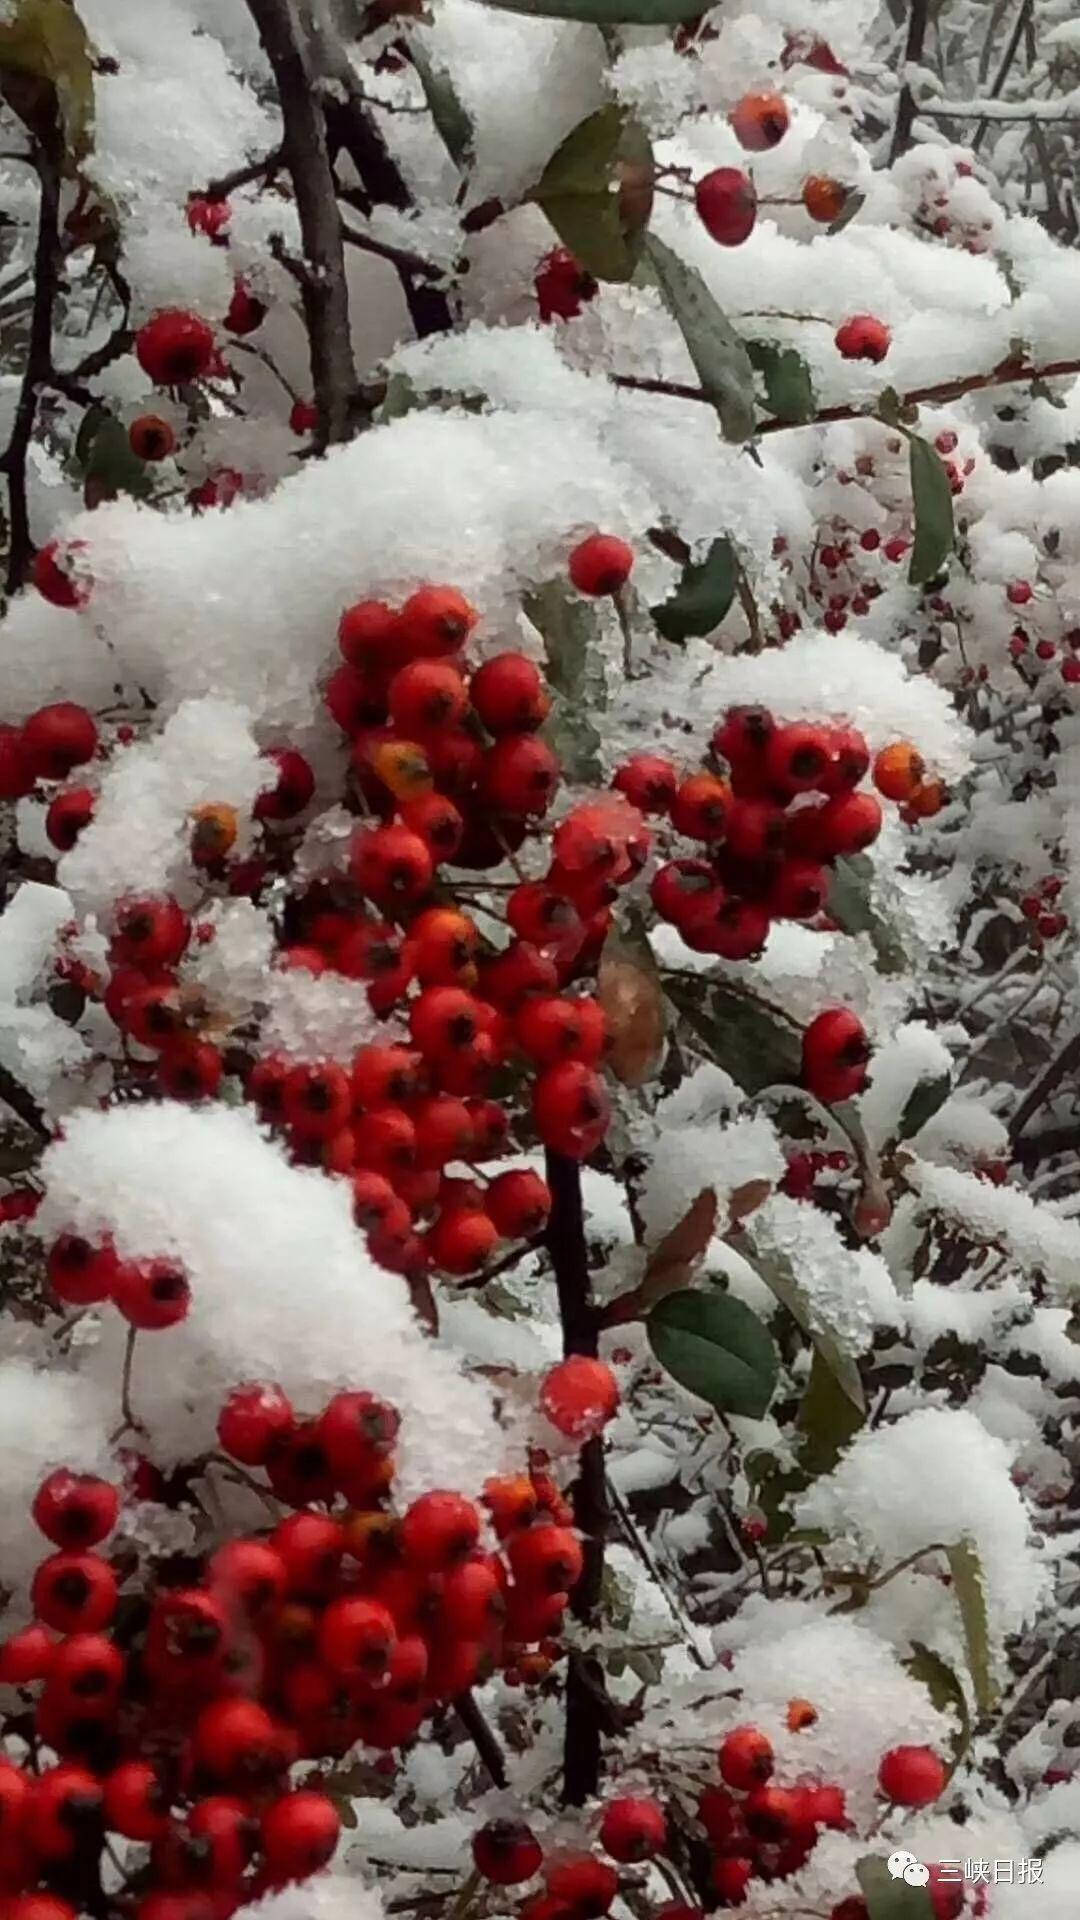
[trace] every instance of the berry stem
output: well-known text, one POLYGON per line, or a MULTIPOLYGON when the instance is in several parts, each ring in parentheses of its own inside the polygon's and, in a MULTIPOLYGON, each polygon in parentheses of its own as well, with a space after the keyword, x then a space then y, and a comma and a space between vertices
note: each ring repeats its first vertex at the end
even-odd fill
POLYGON ((129 1325, 126 1341, 121 1381, 121 1402, 122 1424, 111 1439, 116 1440, 128 1431, 141 1432, 146 1430, 134 1411, 131 1398, 133 1361, 138 1329, 133 1325, 129 1325))
MULTIPOLYGON (((554 1272, 565 1355, 581 1354, 595 1358, 598 1351, 598 1325, 588 1265, 579 1163, 550 1149, 546 1151, 546 1178, 553 1199, 546 1238, 554 1272)), ((583 1650, 571 1649, 567 1672, 563 1799, 567 1804, 582 1805, 596 1793, 600 1774, 604 1692, 597 1684, 597 1662, 583 1650)), ((609 1516, 602 1435, 586 1441, 579 1455, 579 1473, 572 1490, 575 1522, 582 1536, 584 1569, 572 1597, 572 1612, 587 1627, 597 1626, 604 1568, 604 1545, 609 1516)))

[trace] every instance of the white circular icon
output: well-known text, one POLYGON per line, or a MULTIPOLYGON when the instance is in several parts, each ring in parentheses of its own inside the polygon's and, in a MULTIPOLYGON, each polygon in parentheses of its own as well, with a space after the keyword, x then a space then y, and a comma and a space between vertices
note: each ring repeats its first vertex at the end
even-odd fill
POLYGON ((913 1886, 926 1886, 929 1881, 929 1868, 918 1862, 914 1855, 904 1850, 898 1850, 889 1857, 887 1864, 890 1876, 895 1879, 901 1879, 907 1884, 913 1886))

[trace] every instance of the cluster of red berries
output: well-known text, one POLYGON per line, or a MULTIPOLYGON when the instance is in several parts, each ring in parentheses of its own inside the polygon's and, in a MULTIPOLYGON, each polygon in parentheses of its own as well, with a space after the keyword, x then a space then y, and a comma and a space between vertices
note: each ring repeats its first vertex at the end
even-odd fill
POLYGON ((1069 917, 1053 904, 1060 898, 1064 884, 1059 876, 1050 875, 1043 878, 1039 885, 1022 896, 1019 903, 1021 913, 1030 924, 1038 940, 1045 942, 1058 938, 1069 926, 1069 917))
POLYGON ((94 1243, 75 1233, 65 1231, 52 1242, 47 1255, 47 1273, 53 1293, 66 1304, 85 1308, 111 1302, 135 1330, 160 1331, 177 1324, 187 1316, 191 1300, 190 1283, 182 1266, 172 1258, 122 1260, 109 1240, 94 1243))
MULTIPOLYGON (((57 702, 39 709, 20 725, 0 723, 0 800, 18 800, 32 793, 39 781, 52 783, 66 778, 74 769, 92 760, 98 747, 98 728, 92 715, 83 706, 70 702, 57 702)), ((47 817, 47 829, 55 845, 58 824, 65 811, 78 812, 71 793, 54 799, 47 817)))
POLYGON ((617 771, 614 784, 642 811, 666 815, 676 833, 699 844, 701 852, 663 864, 652 881, 651 899, 659 915, 674 925, 691 949, 737 961, 760 952, 773 919, 818 921, 827 908, 832 861, 865 849, 879 836, 883 810, 873 792, 856 790, 870 768, 871 754, 863 736, 853 727, 804 722, 781 724, 762 707, 737 707, 726 714, 712 734, 712 761, 727 772, 706 769, 680 778, 672 762, 651 754, 637 755, 617 771))
POLYGON ((619 1874, 609 1863, 638 1864, 666 1851, 667 1821, 659 1801, 647 1796, 619 1796, 604 1805, 598 1839, 609 1860, 602 1860, 596 1854, 559 1849, 548 1856, 528 1826, 510 1819, 491 1821, 474 1835, 472 1846, 474 1864, 479 1874, 493 1886, 520 1886, 542 1871, 545 1890, 532 1896, 520 1909, 521 1920, 596 1920, 608 1912, 620 1888, 619 1874))
POLYGON ((60 1468, 43 1483, 33 1502, 33 1517, 55 1550, 39 1564, 31 1587, 35 1621, 0 1644, 0 1683, 24 1690, 35 1733, 58 1762, 34 1773, 0 1760, 0 1886, 6 1920, 73 1920, 109 1832, 150 1847, 135 1881, 137 1920, 223 1920, 266 1889, 306 1878, 328 1863, 342 1824, 334 1799, 316 1783, 290 1789, 287 1770, 298 1760, 334 1760, 358 1742, 387 1751, 413 1739, 426 1715, 462 1694, 497 1663, 513 1670, 533 1643, 550 1649, 583 1560, 567 1505, 548 1474, 489 1481, 483 1499, 497 1546, 484 1548, 482 1509, 454 1491, 421 1495, 398 1518, 391 1509, 396 1411, 366 1392, 339 1392, 315 1420, 300 1420, 278 1386, 254 1383, 234 1390, 220 1412, 219 1437, 226 1454, 246 1468, 263 1467, 278 1498, 295 1509, 266 1534, 230 1539, 211 1555, 197 1577, 161 1584, 138 1608, 122 1602, 117 1571, 101 1549, 119 1519, 120 1494, 104 1480, 60 1468))

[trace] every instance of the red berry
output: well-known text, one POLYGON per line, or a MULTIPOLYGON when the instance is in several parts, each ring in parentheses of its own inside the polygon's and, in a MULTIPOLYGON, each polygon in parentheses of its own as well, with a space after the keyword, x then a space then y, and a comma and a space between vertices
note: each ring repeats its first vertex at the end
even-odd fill
POLYGON ((678 923, 682 938, 692 950, 709 953, 730 960, 751 959, 761 951, 768 936, 770 920, 766 906, 755 900, 728 897, 723 887, 716 885, 699 896, 687 906, 678 923))
POLYGON ((421 1170, 442 1169, 450 1160, 468 1159, 472 1142, 472 1123, 469 1111, 462 1100, 448 1094, 436 1094, 418 1102, 412 1114, 416 1143, 416 1163, 421 1170))
POLYGON ((53 605, 67 609, 79 608, 87 604, 93 584, 84 559, 86 543, 79 540, 67 542, 54 540, 38 551, 34 558, 32 574, 33 584, 44 599, 53 605))
POLYGON ((377 904, 390 906, 418 899, 429 889, 434 873, 434 864, 430 849, 422 838, 405 825, 393 825, 362 829, 353 838, 350 849, 350 862, 353 874, 362 891, 377 904))
POLYGON ((478 1873, 490 1883, 499 1886, 517 1885, 531 1878, 539 1869, 543 1856, 541 1846, 527 1826, 511 1820, 494 1820, 473 1835, 472 1850, 474 1864, 478 1873))
POLYGON ((474 674, 470 683, 469 696, 473 709, 489 732, 496 735, 532 730, 541 725, 550 709, 551 702, 540 671, 531 660, 518 652, 504 652, 485 662, 474 674))
POLYGON ((412 1119, 400 1108, 391 1106, 372 1110, 356 1119, 353 1128, 355 1162, 357 1166, 377 1172, 391 1179, 414 1168, 416 1152, 416 1131, 412 1119))
POLYGON ((14 800, 24 797, 32 791, 34 784, 34 773, 24 747, 21 729, 6 723, 0 723, 0 800, 14 800))
POLYGON ((401 813, 404 824, 424 842, 436 863, 450 860, 462 844, 465 830, 465 824, 461 811, 446 795, 432 792, 401 803, 401 813))
POLYGON ((542 259, 533 282, 541 321, 547 322, 554 318, 572 319, 580 313, 582 305, 594 298, 598 290, 598 283, 565 248, 556 248, 542 259))
POLYGON ((823 727, 806 723, 794 723, 777 728, 771 737, 765 755, 765 764, 769 778, 783 794, 792 795, 821 788, 829 773, 830 745, 828 731, 823 727))
POLYGON ((123 1262, 118 1265, 113 1283, 112 1297, 120 1312, 134 1328, 145 1330, 165 1330, 186 1318, 191 1302, 190 1284, 182 1268, 168 1258, 143 1262, 123 1262))
POLYGON ((678 776, 673 763, 659 755, 644 753, 633 756, 620 767, 613 776, 612 785, 644 814, 663 814, 669 811, 678 787, 678 776))
POLYGON ((336 1586, 346 1545, 345 1531, 337 1522, 316 1513, 298 1512, 280 1522, 270 1541, 285 1563, 290 1595, 323 1597, 336 1586))
POLYGON ((155 384, 165 386, 185 384, 197 379, 209 370, 214 354, 214 337, 211 328, 197 315, 189 311, 172 309, 160 312, 138 330, 135 337, 135 349, 140 366, 155 384))
POLYGON ((441 1064, 455 1054, 471 1047, 486 1025, 485 1011, 482 1003, 464 989, 448 985, 427 988, 412 1001, 409 1011, 410 1032, 414 1043, 424 1057, 441 1064))
POLYGON ((783 862, 776 874, 767 897, 768 912, 777 917, 804 920, 811 919, 823 908, 829 892, 829 878, 824 869, 811 862, 792 858, 783 862))
POLYGON ((594 597, 616 594, 626 583, 634 566, 634 551, 626 542, 615 536, 596 533, 589 536, 572 551, 568 565, 571 582, 581 592, 594 597))
POLYGON ((352 1113, 352 1089, 349 1076, 344 1068, 332 1062, 296 1066, 287 1073, 283 1091, 283 1114, 286 1121, 302 1138, 327 1140, 345 1125, 352 1113))
POLYGON ((728 1786, 744 1792, 761 1785, 771 1776, 775 1763, 772 1745, 767 1736, 759 1729, 751 1725, 744 1725, 734 1729, 725 1736, 720 1748, 718 1758, 721 1777, 728 1786))
POLYGON ((97 796, 91 788, 77 787, 66 790, 55 797, 47 810, 45 821, 46 834, 52 845, 62 852, 71 851, 80 834, 93 818, 97 796))
POLYGON ((112 1532, 119 1516, 120 1496, 115 1486, 91 1474, 77 1474, 65 1467, 52 1472, 37 1490, 32 1507, 32 1518, 48 1540, 61 1549, 72 1552, 96 1546, 112 1532))
POLYGON ((875 758, 873 766, 873 782, 879 793, 892 800, 902 803, 910 801, 922 783, 926 772, 925 762, 915 746, 910 741, 899 741, 881 749, 875 758))
POLYGON ((682 859, 663 865, 655 874, 650 887, 650 899, 660 917, 679 926, 691 907, 705 894, 711 892, 715 885, 715 874, 708 862, 698 859, 682 859))
POLYGON ((308 805, 315 791, 315 775, 306 757, 294 748, 267 749, 263 756, 273 771, 273 784, 263 789, 256 798, 253 808, 254 817, 259 820, 282 821, 294 818, 308 805))
POLYGON ((359 1595, 348 1595, 332 1601, 325 1611, 320 1622, 318 1644, 320 1657, 325 1665, 348 1681, 377 1684, 386 1673, 396 1636, 393 1617, 379 1601, 359 1595))
POLYGON ((863 359, 876 363, 881 362, 887 355, 891 341, 890 329, 880 320, 871 315, 856 315, 844 322, 836 331, 835 344, 840 355, 846 359, 863 359))
POLYGON ((133 420, 128 429, 128 438, 131 449, 136 458, 153 463, 166 459, 175 449, 176 435, 172 425, 166 420, 156 415, 148 414, 133 420))
POLYGON ((427 586, 418 590, 404 603, 400 616, 404 658, 435 658, 459 651, 479 618, 476 611, 455 588, 427 586))
POLYGON ((750 1881, 754 1872, 754 1862, 749 1858, 735 1855, 717 1857, 713 1862, 712 1873, 713 1887, 724 1906, 738 1906, 744 1903, 750 1881))
POLYGON ((168 1044, 162 1053, 158 1070, 159 1085, 164 1093, 177 1100, 192 1100, 211 1097, 218 1091, 225 1067, 220 1050, 210 1042, 183 1036, 168 1044))
POLYGON ((582 1355, 570 1355, 546 1374, 540 1388, 540 1406, 547 1419, 564 1435, 581 1442, 599 1433, 615 1414, 619 1403, 619 1389, 611 1368, 603 1361, 582 1355))
POLYGON ((298 1788, 271 1804, 262 1816, 261 1827, 262 1848, 271 1878, 276 1882, 306 1879, 327 1865, 336 1848, 341 1830, 341 1817, 333 1800, 327 1794, 298 1788))
POLYGON ((360 1049, 354 1060, 352 1070, 352 1095, 356 1107, 363 1109, 398 1104, 415 1096, 420 1090, 422 1082, 421 1063, 417 1054, 402 1046, 372 1044, 360 1049))
POLYGON ((480 770, 479 785, 483 801, 496 812, 524 818, 544 814, 551 802, 559 780, 559 760, 546 742, 527 734, 512 734, 500 738, 484 756, 480 770))
POLYGON ((361 674, 377 674, 397 664, 405 655, 404 639, 400 615, 385 602, 370 600, 356 603, 341 614, 338 630, 338 644, 345 661, 361 674))
MULTIPOLYGON (((202 1709, 196 1722, 192 1742, 195 1759, 213 1776, 224 1783, 255 1784, 277 1776, 291 1756, 289 1742, 266 1710, 255 1701, 239 1697, 217 1699, 202 1709)), ((278 1532, 292 1524, 286 1520, 278 1532)))
POLYGON ((37 1777, 26 1811, 25 1832, 32 1850, 42 1861, 64 1861, 74 1854, 80 1842, 92 1842, 100 1833, 104 1796, 101 1782, 94 1774, 79 1766, 63 1764, 46 1770, 37 1777))
POLYGON ((84 707, 70 702, 59 702, 38 710, 25 722, 22 731, 22 746, 35 777, 52 780, 64 779, 75 767, 92 760, 98 741, 98 728, 92 716, 84 707))
POLYGON ((738 168, 722 167, 711 171, 695 184, 695 203, 698 214, 709 235, 721 245, 736 246, 746 241, 755 226, 757 214, 757 194, 751 177, 738 168))
POLYGON ((899 1746, 885 1753, 879 1767, 878 1782, 882 1792, 895 1803, 910 1807, 923 1807, 938 1799, 944 1790, 948 1776, 946 1765, 937 1753, 927 1746, 899 1746))
POLYGON ((543 1229, 550 1214, 552 1201, 549 1186, 536 1172, 528 1169, 518 1169, 501 1173, 491 1182, 484 1197, 484 1206, 500 1235, 507 1239, 531 1238, 543 1229))
POLYGON ((104 1779, 104 1810, 106 1827, 130 1839, 145 1842, 152 1841, 168 1829, 168 1799, 156 1770, 148 1761, 130 1760, 114 1768, 104 1779))
POLYGON ((866 790, 836 796, 815 812, 814 824, 817 848, 823 858, 829 859, 862 851, 879 836, 883 819, 882 807, 874 795, 866 790))
POLYGON ((598 1147, 606 1132, 610 1116, 610 1104, 604 1082, 594 1070, 581 1061, 567 1061, 548 1068, 538 1077, 533 1090, 533 1116, 542 1142, 553 1150, 574 1159, 584 1160, 598 1147))
POLYGON ((553 1065, 560 1061, 571 1059, 595 1065, 601 1057, 606 1035, 606 1023, 602 1009, 596 1000, 585 996, 575 998, 537 995, 527 1000, 518 1017, 516 1025, 517 1038, 524 1052, 539 1066, 553 1065))
POLYGON ((232 209, 228 197, 220 196, 191 195, 188 200, 186 210, 187 223, 192 232, 199 232, 211 238, 218 236, 230 223, 232 209))
POLYGON ((281 1388, 274 1383, 258 1382, 238 1386, 232 1389, 218 1417, 217 1434, 223 1450, 241 1464, 260 1467, 265 1464, 275 1444, 291 1435, 296 1423, 296 1417, 291 1403, 281 1388))
POLYGON ((584 1563, 582 1550, 576 1535, 566 1526, 542 1523, 516 1533, 510 1538, 507 1554, 515 1585, 540 1594, 566 1593, 580 1578, 584 1563))
POLYGON ((340 1479, 355 1479, 361 1471, 373 1468, 388 1455, 401 1424, 396 1410, 367 1391, 342 1391, 329 1401, 319 1420, 319 1436, 333 1473, 340 1479))
POLYGON ((618 1892, 618 1875, 612 1867, 592 1856, 578 1856, 554 1861, 545 1871, 545 1880, 550 1894, 566 1903, 577 1920, 597 1920, 609 1910, 618 1892))
POLYGON ((934 1920, 959 1920, 965 1909, 965 1888, 962 1881, 954 1878, 951 1863, 948 1869, 941 1863, 929 1863, 930 1878, 927 1887, 934 1920), (943 1878, 947 1870, 950 1877, 943 1878))
POLYGON ((228 331, 242 337, 256 330, 262 323, 267 311, 266 304, 255 296, 247 282, 240 278, 235 281, 229 307, 226 313, 224 323, 228 331))
POLYGON ((748 151, 766 151, 780 142, 788 128, 790 117, 786 101, 776 92, 744 95, 729 112, 728 120, 740 145, 748 151))
POLYGON ((658 1802, 652 1799, 625 1797, 610 1802, 605 1808, 600 1829, 601 1844, 612 1858, 621 1863, 635 1863, 651 1857, 665 1848, 667 1833, 665 1816, 658 1802))
POLYGON ((580 917, 575 906, 565 895, 542 881, 524 882, 514 888, 507 899, 506 916, 510 926, 520 939, 540 949, 570 938, 580 929, 580 917))
POLYGON ((1008 584, 1006 591, 1006 597, 1009 603, 1015 606, 1022 606, 1027 604, 1032 600, 1034 591, 1031 583, 1025 580, 1016 580, 1008 584))
POLYGON ((319 422, 318 409, 314 402, 298 399, 292 405, 289 417, 289 424, 293 433, 306 437, 314 432, 319 422))
POLYGON ((0 1683, 15 1686, 23 1686, 45 1678, 50 1670, 56 1651, 56 1643, 44 1627, 34 1623, 0 1643, 0 1683))
POLYGON ((388 702, 391 721, 403 736, 421 735, 459 720, 466 710, 468 698, 463 677, 448 661, 422 658, 408 663, 395 674, 388 689, 388 702))
POLYGON ((75 1234, 63 1233, 52 1245, 47 1256, 47 1270, 50 1283, 58 1298, 71 1305, 92 1305, 110 1298, 119 1262, 111 1245, 97 1246, 75 1234))
POLYGON ((143 968, 174 966, 180 959, 188 944, 191 929, 188 917, 176 901, 168 897, 140 897, 123 900, 117 910, 115 924, 116 930, 112 946, 114 958, 143 968))
POLYGON ((727 783, 707 772, 687 777, 678 787, 670 808, 671 824, 680 833, 708 843, 724 838, 731 799, 731 791, 727 783))
POLYGON ((406 1512, 401 1524, 401 1541, 407 1562, 425 1572, 440 1572, 460 1562, 475 1548, 479 1536, 480 1516, 474 1503, 454 1492, 433 1491, 419 1497, 406 1512))
POLYGON ((117 1595, 116 1577, 108 1563, 96 1554, 61 1551, 49 1556, 38 1565, 31 1587, 31 1598, 35 1613, 44 1624, 61 1633, 95 1632, 109 1624, 115 1610, 117 1595))
POLYGON ((232 1539, 224 1543, 211 1558, 207 1571, 207 1582, 211 1593, 225 1605, 231 1615, 239 1614, 251 1620, 258 1620, 276 1612, 284 1599, 287 1585, 287 1570, 281 1555, 265 1541, 254 1539, 232 1539))
POLYGON ((802 1077, 809 1091, 827 1103, 846 1099, 860 1091, 865 1082, 870 1047, 865 1030, 857 1015, 847 1009, 833 1007, 818 1015, 804 1033, 802 1049, 802 1077))

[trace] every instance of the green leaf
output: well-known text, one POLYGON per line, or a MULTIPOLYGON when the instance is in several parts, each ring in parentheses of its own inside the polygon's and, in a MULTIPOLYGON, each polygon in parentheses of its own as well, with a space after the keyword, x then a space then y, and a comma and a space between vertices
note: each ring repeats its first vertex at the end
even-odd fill
POLYGON ((703 562, 687 562, 677 588, 669 600, 651 609, 653 620, 665 639, 677 643, 712 632, 725 617, 734 599, 738 578, 738 564, 730 541, 725 535, 712 542, 703 562))
POLYGON ((600 643, 600 619, 594 603, 568 591, 560 582, 552 582, 524 596, 523 609, 544 640, 547 663, 547 680, 553 696, 552 710, 544 730, 557 751, 568 778, 576 782, 593 782, 601 776, 601 736, 593 720, 607 709, 607 688, 600 643))
POLYGON ((76 455, 83 468, 85 481, 99 497, 112 497, 121 492, 137 498, 145 498, 153 492, 153 484, 146 465, 132 451, 127 431, 121 422, 103 407, 93 405, 84 416, 76 442, 76 455))
POLYGON ((607 104, 574 128, 550 159, 530 196, 542 209, 563 242, 586 270, 601 280, 625 282, 633 275, 651 205, 652 155, 646 134, 617 104, 607 104))
POLYGON ((907 959, 894 928, 878 913, 871 900, 873 865, 867 856, 859 854, 838 859, 835 863, 827 910, 843 931, 852 934, 865 932, 870 935, 879 967, 883 973, 894 974, 906 971, 907 959))
POLYGON ((910 1094, 902 1111, 896 1130, 896 1139, 901 1140, 912 1138, 936 1114, 950 1095, 952 1088, 951 1075, 946 1072, 936 1077, 918 1082, 910 1094))
POLYGON ((774 417, 792 424, 804 423, 814 418, 817 404, 810 369, 806 361, 795 349, 764 341, 748 341, 747 351, 754 367, 763 377, 765 385, 765 406, 774 417))
MULTIPOLYGON (((785 1256, 774 1250, 764 1253, 755 1244, 752 1220, 747 1227, 728 1235, 729 1244, 749 1263, 801 1329, 816 1352, 810 1376, 814 1386, 814 1368, 819 1360, 833 1379, 855 1417, 851 1432, 856 1431, 866 1419, 866 1400, 859 1369, 853 1357, 843 1351, 833 1335, 816 1327, 812 1322, 808 1300, 798 1281, 793 1267, 785 1256)), ((838 1410, 834 1415, 836 1427, 840 1424, 841 1416, 838 1410)), ((823 1390, 819 1381, 815 1391, 819 1396, 823 1390)))
POLYGON ((992 1678, 988 1623, 983 1572, 977 1553, 969 1540, 965 1539, 947 1549, 954 1590, 960 1611, 967 1655, 979 1715, 987 1715, 992 1709, 996 1699, 996 1689, 992 1678))
POLYGON ((717 412, 724 438, 740 443, 753 435, 755 420, 754 370, 747 348, 713 297, 699 271, 687 264, 652 232, 645 237, 643 258, 684 338, 704 392, 717 412))
POLYGON ((661 976, 667 997, 705 1048, 712 1062, 724 1068, 746 1092, 753 1094, 774 1083, 798 1081, 801 1070, 801 1034, 772 1009, 749 994, 736 991, 704 975, 695 983, 665 971, 661 976))
POLYGON ((498 9, 531 16, 567 19, 602 25, 633 24, 649 26, 678 24, 698 16, 701 11, 701 0, 485 0, 498 9))
POLYGON ((925 1686, 935 1707, 942 1713, 954 1713, 958 1721, 958 1730, 953 1739, 952 1765, 954 1770, 970 1743, 972 1729, 966 1693, 958 1677, 950 1666, 930 1648, 918 1641, 912 1641, 912 1655, 902 1662, 906 1669, 925 1686))
POLYGON ((779 1363, 774 1345, 763 1323, 742 1302, 726 1295, 686 1289, 669 1295, 655 1306, 646 1323, 652 1352, 663 1367, 680 1384, 721 1411, 760 1419, 766 1412, 776 1385, 779 1363))
POLYGON ((933 1907, 927 1887, 909 1886, 903 1879, 895 1879, 890 1875, 886 1860, 876 1856, 866 1856, 856 1864, 856 1875, 865 1900, 869 1920, 933 1920, 933 1907))
POLYGON ((420 36, 414 34, 409 45, 409 58, 418 76, 434 125, 450 156, 460 170, 470 163, 473 156, 475 137, 471 119, 462 104, 449 74, 444 67, 433 65, 427 47, 420 36))
POLYGON ((908 574, 909 582, 918 585, 932 579, 940 572, 953 548, 955 535, 951 491, 948 476, 940 456, 930 443, 908 432, 909 459, 915 521, 915 534, 908 574))
POLYGON ((848 1444, 865 1421, 865 1412, 859 1410, 853 1395, 841 1381, 839 1371, 829 1364, 818 1349, 813 1356, 807 1388, 799 1411, 798 1424, 803 1436, 799 1451, 800 1461, 813 1477, 830 1472, 848 1444))
POLYGON ((424 401, 407 375, 395 370, 389 376, 382 401, 376 414, 377 424, 384 424, 423 407, 424 401))
POLYGON ((41 114, 42 98, 38 88, 26 89, 26 81, 45 84, 47 105, 54 110, 64 138, 65 171, 71 174, 88 154, 92 144, 94 107, 93 70, 87 32, 70 0, 17 0, 14 17, 0 24, 0 84, 12 109, 34 131, 41 114))

